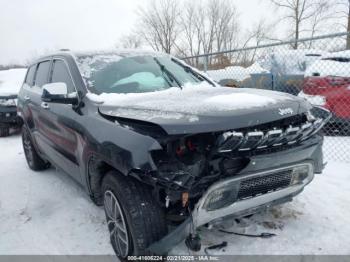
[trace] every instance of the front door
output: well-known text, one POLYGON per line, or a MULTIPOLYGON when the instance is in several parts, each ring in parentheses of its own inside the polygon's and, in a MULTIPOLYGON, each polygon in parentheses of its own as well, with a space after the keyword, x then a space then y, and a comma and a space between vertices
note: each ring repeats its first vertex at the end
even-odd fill
MULTIPOLYGON (((75 119, 80 116, 78 115, 71 105, 52 103, 42 103, 41 110, 42 125, 41 126, 40 132, 46 141, 47 146, 45 152, 55 164, 61 168, 79 182, 81 182, 78 155, 79 155, 78 148, 80 136, 79 135, 74 128, 75 119)), ((61 59, 54 59, 51 72, 49 79, 50 83, 62 82, 67 85, 68 93, 76 92, 73 80, 69 72, 67 63, 61 59)))

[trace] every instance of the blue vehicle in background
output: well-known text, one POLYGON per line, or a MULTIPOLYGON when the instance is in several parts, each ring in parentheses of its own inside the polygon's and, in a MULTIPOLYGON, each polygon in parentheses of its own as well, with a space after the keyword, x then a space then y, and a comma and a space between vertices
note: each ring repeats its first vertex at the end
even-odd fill
POLYGON ((305 70, 316 61, 319 60, 328 53, 320 50, 304 49, 300 49, 298 50, 288 50, 272 52, 260 57, 252 66, 246 68, 235 66, 231 66, 224 69, 208 71, 208 74, 218 82, 223 85, 228 85, 234 87, 240 87, 266 89, 289 93, 295 95, 297 95, 302 89, 305 70))

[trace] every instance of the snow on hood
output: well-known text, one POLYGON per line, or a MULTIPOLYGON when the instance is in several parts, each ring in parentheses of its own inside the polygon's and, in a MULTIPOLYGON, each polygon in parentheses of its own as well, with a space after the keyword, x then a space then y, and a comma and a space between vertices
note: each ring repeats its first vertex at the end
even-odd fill
POLYGON ((11 95, 18 94, 19 90, 21 87, 25 77, 27 69, 23 68, 19 68, 21 69, 12 69, 0 71, 0 95, 11 95))
POLYGON ((222 112, 257 107, 267 107, 272 104, 278 103, 279 101, 277 93, 272 97, 256 92, 250 92, 248 88, 246 92, 239 90, 226 87, 214 87, 203 82, 202 84, 196 85, 192 85, 186 84, 182 89, 175 87, 162 91, 143 93, 115 94, 108 94, 104 93, 99 95, 88 93, 87 96, 91 101, 102 104, 105 106, 110 106, 117 107, 121 114, 129 113, 123 111, 137 110, 142 114, 142 110, 147 111, 147 115, 151 110, 154 117, 174 118, 178 119, 184 116, 181 114, 202 115, 206 115, 220 111, 222 112))
POLYGON ((330 60, 319 60, 312 64, 305 72, 305 77, 309 77, 314 75, 315 73, 319 74, 320 77, 329 76, 350 77, 350 62, 341 62, 330 60))

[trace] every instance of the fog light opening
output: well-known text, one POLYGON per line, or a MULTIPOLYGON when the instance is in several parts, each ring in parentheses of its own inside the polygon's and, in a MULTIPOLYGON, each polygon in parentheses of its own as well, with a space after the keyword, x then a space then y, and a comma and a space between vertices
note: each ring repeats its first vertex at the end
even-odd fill
POLYGON ((225 187, 221 188, 220 188, 211 193, 207 198, 207 199, 205 203, 205 208, 209 211, 211 211, 225 207, 226 207, 234 203, 237 197, 237 186, 233 185, 225 187))
POLYGON ((300 166, 293 168, 292 178, 291 181, 291 185, 295 185, 302 184, 305 179, 308 178, 309 175, 311 171, 310 169, 311 169, 309 165, 303 165, 305 166, 300 166))

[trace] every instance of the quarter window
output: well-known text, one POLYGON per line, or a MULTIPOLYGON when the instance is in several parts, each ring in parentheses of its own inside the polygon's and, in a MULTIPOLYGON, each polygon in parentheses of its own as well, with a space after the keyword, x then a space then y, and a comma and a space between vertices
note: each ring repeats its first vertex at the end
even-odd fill
POLYGON ((51 81, 53 83, 58 82, 62 82, 66 84, 67 85, 68 93, 76 92, 75 91, 75 90, 73 82, 68 70, 68 69, 64 61, 60 60, 55 60, 54 63, 52 76, 51 81))
POLYGON ((48 83, 48 77, 50 66, 50 61, 47 61, 39 63, 37 71, 35 78, 35 85, 39 87, 41 87, 45 84, 48 83))

